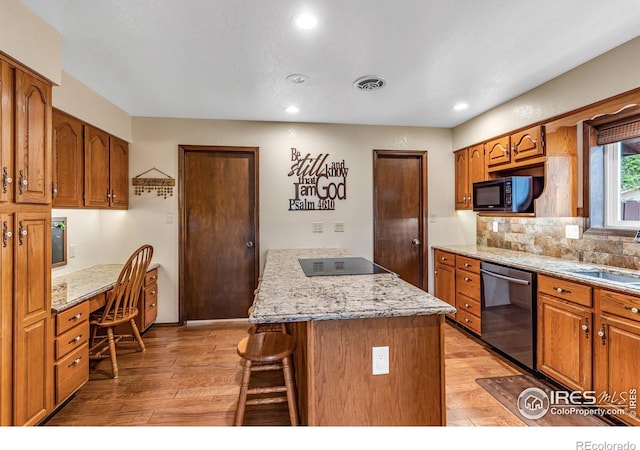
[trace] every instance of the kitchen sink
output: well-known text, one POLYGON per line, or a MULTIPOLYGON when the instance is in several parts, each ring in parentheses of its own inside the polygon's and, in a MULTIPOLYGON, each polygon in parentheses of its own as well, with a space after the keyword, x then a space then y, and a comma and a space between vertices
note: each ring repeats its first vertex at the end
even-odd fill
POLYGON ((582 275, 601 279, 620 283, 629 284, 636 284, 640 285, 640 275, 636 276, 632 275, 627 275, 599 269, 597 270, 575 271, 574 274, 582 275))

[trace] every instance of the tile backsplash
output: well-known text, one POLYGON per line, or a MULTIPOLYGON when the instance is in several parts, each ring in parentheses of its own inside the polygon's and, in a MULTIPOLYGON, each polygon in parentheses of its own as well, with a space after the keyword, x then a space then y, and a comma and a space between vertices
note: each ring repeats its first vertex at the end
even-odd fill
POLYGON ((477 216, 476 223, 477 227, 476 244, 527 252, 533 254, 549 256, 595 264, 601 264, 630 269, 640 270, 640 243, 636 243, 632 237, 624 237, 583 234, 586 219, 578 217, 556 218, 508 217, 495 217, 477 216), (566 239, 566 225, 573 225, 578 227, 578 239, 566 239), (498 231, 494 232, 494 222, 496 222, 498 231))

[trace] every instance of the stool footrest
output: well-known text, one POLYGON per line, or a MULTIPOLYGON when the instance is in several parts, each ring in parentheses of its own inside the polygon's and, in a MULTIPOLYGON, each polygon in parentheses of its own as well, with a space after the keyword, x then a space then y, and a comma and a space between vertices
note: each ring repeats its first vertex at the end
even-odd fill
POLYGON ((248 390, 246 394, 265 394, 274 393, 285 392, 287 391, 286 386, 279 386, 275 387, 267 387, 253 388, 248 390))
POLYGON ((283 365, 279 364, 270 364, 268 365, 252 365, 251 370, 256 372, 263 371, 281 370, 283 365))
POLYGON ((247 400, 245 404, 249 406, 254 405, 270 404, 281 403, 287 402, 287 397, 274 397, 270 398, 256 399, 247 400))

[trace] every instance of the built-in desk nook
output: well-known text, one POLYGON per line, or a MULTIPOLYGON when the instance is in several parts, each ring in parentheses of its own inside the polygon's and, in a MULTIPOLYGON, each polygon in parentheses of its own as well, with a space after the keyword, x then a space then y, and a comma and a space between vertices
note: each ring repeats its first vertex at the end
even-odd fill
MULTIPOLYGON (((52 312, 54 327, 54 371, 53 375, 54 385, 54 404, 57 408, 89 380, 89 314, 105 305, 107 292, 113 287, 123 266, 119 264, 98 265, 52 278, 52 312)), ((157 284, 159 264, 152 263, 147 271, 139 307, 139 314, 136 320, 140 332, 144 332, 155 321, 157 314, 157 284)))

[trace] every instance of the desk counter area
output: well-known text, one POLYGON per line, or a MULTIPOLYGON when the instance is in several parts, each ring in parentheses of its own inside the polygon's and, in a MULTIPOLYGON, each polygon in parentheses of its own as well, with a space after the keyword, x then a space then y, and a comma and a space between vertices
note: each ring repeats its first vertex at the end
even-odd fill
POLYGON ((285 322, 296 343, 294 363, 301 423, 308 425, 386 426, 444 425, 446 416, 444 358, 444 315, 456 311, 453 307, 390 273, 353 275, 307 276, 298 260, 309 258, 350 258, 349 252, 339 249, 279 249, 268 251, 265 267, 249 319, 253 323, 285 322), (373 357, 374 347, 388 352, 387 371, 373 357))
MULTIPOLYGON (((118 277, 123 265, 119 264, 101 264, 56 277, 55 274, 52 278, 52 313, 59 313, 75 305, 107 291, 113 287, 118 277)), ((158 263, 152 263, 149 267, 148 273, 160 267, 158 263)))

